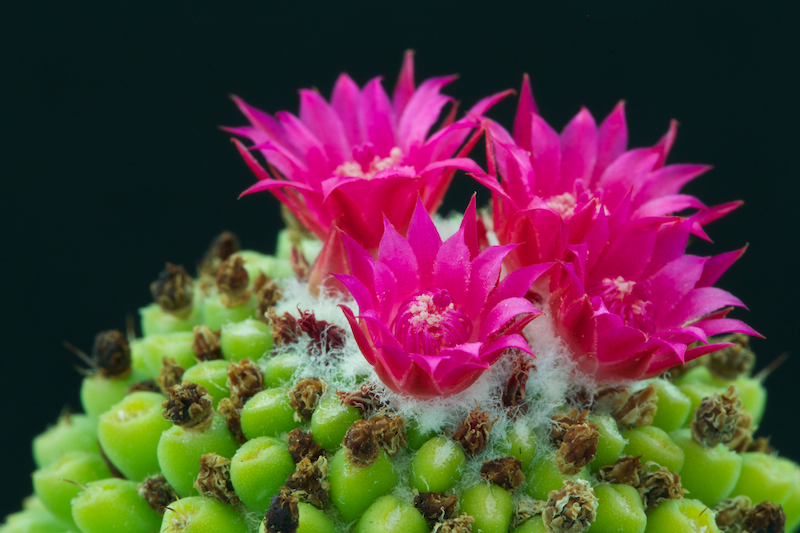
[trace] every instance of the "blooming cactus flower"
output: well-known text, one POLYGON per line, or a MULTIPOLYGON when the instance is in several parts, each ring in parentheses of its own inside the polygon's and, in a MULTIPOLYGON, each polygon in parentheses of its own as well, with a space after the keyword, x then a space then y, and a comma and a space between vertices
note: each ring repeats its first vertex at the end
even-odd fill
POLYGON ((708 336, 734 332, 759 335, 742 321, 725 317, 732 307, 743 305, 735 296, 712 285, 743 253, 744 249, 709 257, 700 257, 684 253, 694 222, 680 217, 652 217, 629 219, 627 213, 631 203, 628 196, 610 218, 601 210, 584 243, 570 247, 568 259, 550 279, 549 306, 559 334, 572 349, 574 356, 584 371, 595 375, 598 381, 619 381, 654 376, 673 366, 728 346, 708 340, 708 336))
POLYGON ((346 305, 342 307, 362 352, 384 383, 393 390, 422 398, 452 395, 465 389, 496 361, 507 348, 517 348, 531 353, 519 330, 541 313, 523 297, 528 288, 550 265, 538 265, 518 270, 498 283, 502 262, 513 246, 496 246, 479 251, 475 201, 474 196, 458 232, 443 243, 422 202, 418 199, 405 239, 386 221, 376 260, 353 239, 343 235, 353 275, 336 275, 354 297, 359 308, 358 317, 346 305))
MULTIPOLYGON (((664 165, 676 135, 676 122, 672 121, 668 132, 654 147, 627 150, 627 128, 622 101, 598 128, 591 114, 584 107, 558 135, 538 114, 527 75, 523 82, 512 135, 494 122, 489 125, 489 174, 503 178, 494 188, 493 202, 494 228, 501 243, 523 242, 538 243, 535 248, 520 249, 510 260, 517 265, 555 259, 567 244, 577 244, 585 235, 586 225, 601 207, 607 213, 614 213, 625 199, 628 203, 626 209, 631 219, 668 215, 694 208, 692 232, 707 239, 701 227, 738 207, 742 202, 733 202, 709 208, 693 197, 679 193, 681 187, 710 168, 704 165, 682 164, 664 165), (570 231, 565 237, 556 230, 560 220, 566 221, 570 231)), ((490 176, 482 176, 483 181, 491 180, 490 176)))
MULTIPOLYGON (((446 103, 453 100, 439 91, 456 76, 439 77, 426 80, 415 90, 413 55, 408 51, 391 101, 381 85, 381 78, 374 78, 361 90, 347 74, 341 74, 334 87, 330 103, 313 90, 300 90, 300 117, 286 111, 277 112, 274 118, 234 97, 235 101, 251 125, 227 130, 255 143, 249 150, 237 140, 233 141, 259 181, 242 194, 268 190, 284 203, 299 221, 321 240, 325 240, 335 225, 370 251, 375 251, 380 240, 384 215, 400 231, 406 231, 416 198, 420 196, 429 213, 435 212, 454 173, 448 166, 448 160, 457 154, 471 132, 479 126, 479 117, 508 92, 489 97, 477 103, 463 119, 454 122, 452 112, 443 127, 429 136, 430 130, 446 103), (259 151, 268 162, 269 172, 256 161, 250 151, 259 151)), ((474 137, 465 146, 466 151, 476 141, 474 137)))

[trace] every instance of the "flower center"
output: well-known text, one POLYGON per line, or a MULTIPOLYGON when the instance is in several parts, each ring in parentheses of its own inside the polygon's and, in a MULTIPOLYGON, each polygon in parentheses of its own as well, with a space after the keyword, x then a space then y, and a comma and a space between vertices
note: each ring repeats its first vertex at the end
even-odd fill
POLYGON ((403 158, 402 151, 397 147, 391 148, 389 157, 381 158, 375 153, 374 144, 367 142, 363 144, 355 147, 352 149, 353 161, 346 162, 338 166, 334 171, 334 175, 342 177, 356 177, 364 179, 371 179, 376 173, 391 168, 398 167, 403 158))
POLYGON ((625 280, 622 276, 614 278, 606 278, 590 293, 600 297, 608 310, 620 317, 627 326, 634 327, 648 334, 655 332, 655 306, 649 301, 650 293, 649 289, 650 285, 648 280, 638 282, 625 280))
POLYGON ((428 355, 438 355, 441 349, 455 346, 467 342, 472 332, 472 321, 460 310, 456 310, 448 291, 435 289, 420 292, 408 299, 401 307, 392 326, 396 337, 402 344, 406 351, 428 355))
POLYGON ((577 204, 576 197, 570 193, 564 193, 558 195, 552 196, 545 200, 546 204, 560 215, 562 219, 566 220, 572 217, 577 204))

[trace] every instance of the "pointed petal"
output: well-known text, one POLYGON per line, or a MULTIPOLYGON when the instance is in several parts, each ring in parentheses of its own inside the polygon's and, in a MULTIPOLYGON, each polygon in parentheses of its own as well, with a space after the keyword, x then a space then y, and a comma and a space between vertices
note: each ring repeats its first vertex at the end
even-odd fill
POLYGON ((304 89, 300 91, 300 119, 321 142, 332 167, 338 166, 350 159, 351 151, 348 145, 344 127, 339 117, 332 107, 315 91, 304 89))
POLYGON ((440 94, 441 88, 453 81, 455 76, 428 79, 422 83, 409 101, 398 121, 398 145, 404 153, 408 153, 411 146, 422 145, 430 129, 439 117, 442 107, 453 98, 440 94))
POLYGON ((420 272, 414 252, 410 244, 400 236, 388 220, 384 218, 384 231, 378 251, 378 260, 391 270, 398 282, 396 297, 401 303, 420 290, 420 272))
POLYGON ((519 146, 526 147, 531 147, 531 137, 532 113, 539 113, 533 97, 531 89, 530 80, 528 74, 524 74, 521 88, 519 101, 515 117, 513 129, 513 138, 519 146))
POLYGON ((533 191, 543 199, 565 191, 560 189, 561 163, 562 156, 559 135, 538 115, 534 114, 532 119, 531 134, 532 145, 530 146, 532 166, 536 177, 536 187, 533 191))
POLYGON ((609 165, 626 151, 628 140, 628 133, 624 109, 625 101, 620 101, 614 109, 606 118, 600 126, 598 130, 598 145, 597 162, 594 169, 591 182, 586 184, 588 188, 594 188, 594 185, 609 165))
POLYGON ((407 238, 408 242, 415 254, 420 274, 420 287, 425 288, 433 285, 434 279, 433 273, 435 260, 442 245, 441 237, 419 198, 409 224, 407 238))
POLYGON ((375 357, 372 346, 353 313, 346 305, 339 305, 339 307, 343 312, 351 328, 351 330, 362 354, 372 366, 375 364, 375 357))
POLYGON ((381 157, 387 157, 391 149, 396 146, 395 134, 393 126, 391 102, 382 87, 380 78, 374 78, 364 87, 359 108, 359 118, 366 139, 373 143, 377 154, 381 157))
POLYGON ((407 50, 404 54, 403 62, 393 94, 393 104, 395 116, 400 117, 409 101, 413 95, 415 90, 414 69, 414 50, 407 50))
POLYGON ((748 246, 746 245, 740 249, 710 257, 706 263, 704 269, 702 276, 697 283, 697 287, 705 287, 714 285, 724 272, 736 261, 744 254, 748 246))
POLYGON ((347 74, 344 73, 339 76, 334 87, 331 99, 331 104, 335 112, 339 116, 346 134, 348 142, 352 146, 362 144, 364 135, 361 130, 358 114, 360 107, 361 93, 357 85, 347 74))
POLYGON ((589 183, 595 166, 597 155, 597 129, 596 124, 592 116, 586 108, 582 108, 580 112, 569 122, 560 136, 561 158, 560 178, 557 187, 559 191, 572 192, 576 181, 581 179, 584 184, 589 183))
POLYGON ((450 294, 457 307, 463 305, 470 281, 470 274, 471 266, 469 249, 465 242, 464 228, 460 228, 455 234, 444 242, 439 250, 434 263, 434 286, 439 289, 446 289, 450 294))

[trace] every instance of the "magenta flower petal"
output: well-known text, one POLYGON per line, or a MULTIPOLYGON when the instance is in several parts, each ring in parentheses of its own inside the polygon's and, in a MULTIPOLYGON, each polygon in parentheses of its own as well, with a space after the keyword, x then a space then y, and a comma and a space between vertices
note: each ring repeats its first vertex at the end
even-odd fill
POLYGON ((336 276, 346 289, 351 291, 361 310, 359 317, 343 309, 354 332, 358 329, 357 342, 380 379, 393 390, 422 398, 451 395, 467 388, 509 348, 529 350, 517 332, 540 313, 524 296, 531 282, 544 271, 540 266, 523 269, 498 286, 503 259, 512 247, 490 247, 480 253, 478 242, 477 221, 474 197, 458 231, 443 244, 420 199, 410 220, 406 238, 386 221, 376 259, 351 238, 343 238, 351 263, 352 276, 336 276))
MULTIPOLYGON (((628 140, 628 132, 624 109, 624 101, 621 100, 599 127, 597 137, 597 158, 591 181, 588 185, 591 186, 596 182, 611 163, 624 153, 627 148, 628 140)), ((519 142, 524 146, 528 144, 519 142)))

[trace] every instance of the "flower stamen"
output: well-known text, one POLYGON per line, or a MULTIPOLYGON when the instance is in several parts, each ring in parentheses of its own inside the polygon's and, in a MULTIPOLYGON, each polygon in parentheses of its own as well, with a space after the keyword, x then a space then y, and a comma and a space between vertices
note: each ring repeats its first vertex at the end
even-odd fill
POLYGON ((467 342, 472 332, 472 323, 463 311, 456 309, 451 297, 447 290, 432 291, 428 290, 411 297, 402 305, 394 322, 393 327, 396 337, 402 342, 404 348, 410 352, 428 355, 438 355, 441 349, 455 346, 467 342))

